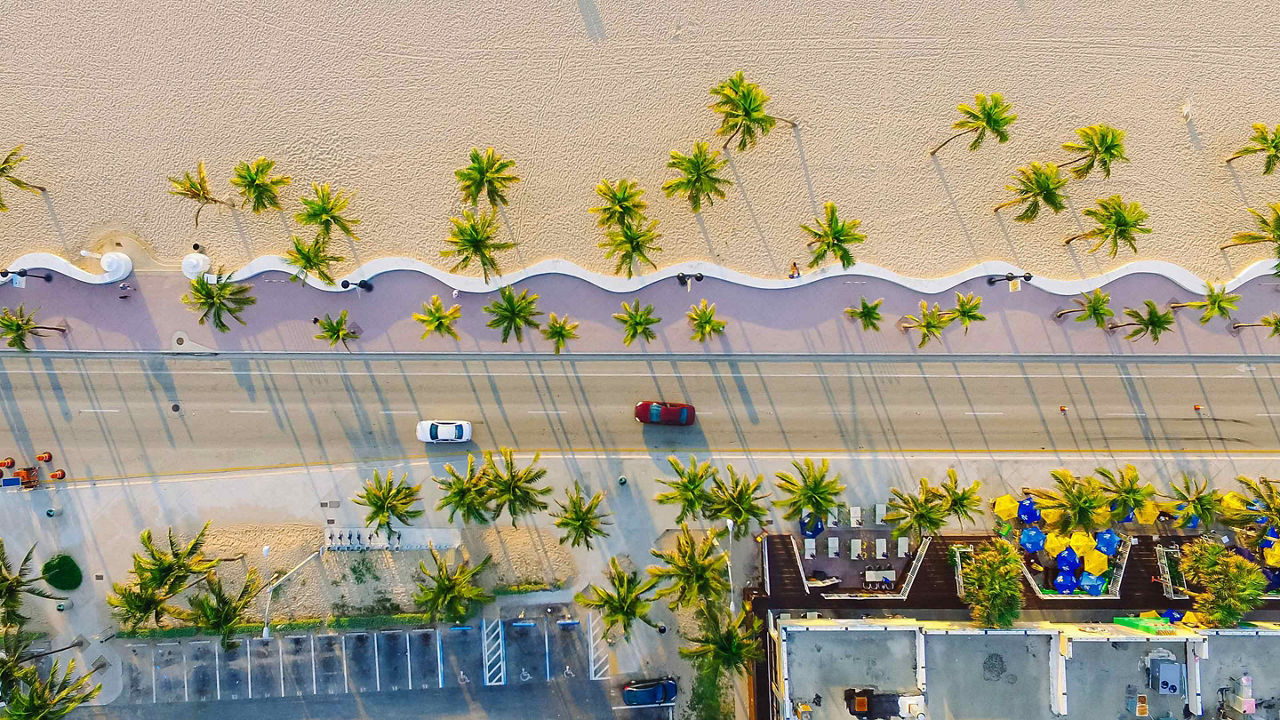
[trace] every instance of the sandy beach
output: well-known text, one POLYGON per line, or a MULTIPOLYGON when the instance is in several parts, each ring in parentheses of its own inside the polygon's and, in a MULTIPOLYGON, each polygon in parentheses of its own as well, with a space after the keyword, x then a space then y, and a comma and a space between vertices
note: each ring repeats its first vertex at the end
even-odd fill
POLYGON ((1280 200, 1280 174, 1263 178, 1260 158, 1222 163, 1249 138, 1251 123, 1280 124, 1279 72, 1271 60, 1280 37, 1267 5, 1236 0, 1191 4, 1144 0, 981 3, 841 3, 576 0, 316 4, 285 0, 265 4, 234 0, 198 4, 129 0, 103 5, 36 0, 6 8, 0 26, 11 47, 0 75, 7 92, 0 109, 0 146, 27 145, 22 177, 50 188, 45 198, 0 187, 12 211, 0 215, 0 263, 33 249, 73 256, 111 230, 136 236, 165 261, 176 262, 196 241, 230 269, 257 255, 284 252, 290 229, 285 217, 208 208, 193 228, 194 205, 167 194, 165 179, 205 159, 215 190, 228 196, 234 164, 266 154, 295 182, 283 195, 291 215, 312 180, 354 190, 361 243, 335 242, 348 267, 381 255, 406 255, 439 264, 450 217, 462 208, 452 175, 473 145, 493 146, 518 163, 504 225, 520 249, 499 258, 506 270, 555 256, 607 272, 591 207, 600 178, 638 178, 663 233, 658 264, 704 258, 747 273, 774 278, 805 257, 799 225, 831 200, 869 236, 856 257, 914 276, 941 276, 985 259, 1005 259, 1038 274, 1061 278, 1091 276, 1135 258, 1085 255, 1083 244, 1064 250, 1060 240, 1087 227, 1078 214, 1097 199, 1117 192, 1149 210, 1154 233, 1142 239, 1137 257, 1174 261, 1209 279, 1223 279, 1272 251, 1264 246, 1221 253, 1217 246, 1252 222, 1245 209, 1280 200), (706 89, 741 67, 772 96, 771 112, 801 121, 798 133, 782 124, 755 149, 731 157, 735 187, 700 218, 659 191, 670 149, 686 151, 716 128, 706 89), (1062 161, 1076 126, 1107 122, 1125 130, 1130 161, 1111 176, 1070 183, 1068 211, 1025 225, 991 214, 1012 169, 1031 160, 1062 161), (947 136, 958 102, 1001 91, 1019 114, 1010 142, 971 153, 957 140, 931 160, 926 151, 947 136), (1190 99, 1191 121, 1179 113, 1190 99))

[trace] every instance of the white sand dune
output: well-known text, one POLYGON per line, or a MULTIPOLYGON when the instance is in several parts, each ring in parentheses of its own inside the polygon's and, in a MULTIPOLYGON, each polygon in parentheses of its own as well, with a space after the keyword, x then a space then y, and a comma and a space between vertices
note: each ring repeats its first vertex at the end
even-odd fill
POLYGON ((449 216, 461 208, 452 175, 472 145, 492 145, 516 161, 522 178, 504 215, 521 249, 502 259, 507 269, 555 256, 607 271, 592 214, 593 186, 603 177, 638 177, 665 232, 659 263, 705 258, 756 275, 776 276, 805 254, 798 226, 829 199, 862 222, 869 239, 857 256, 909 275, 936 277, 987 259, 1006 259, 1036 273, 1063 278, 1092 275, 1125 262, 1062 248, 1060 239, 1085 227, 1078 211, 1112 192, 1144 203, 1156 231, 1142 240, 1139 257, 1174 261, 1210 279, 1226 278, 1270 249, 1216 250, 1232 232, 1250 227, 1245 207, 1280 201, 1280 175, 1262 178, 1257 157, 1224 166, 1223 159, 1247 139, 1251 122, 1280 123, 1280 70, 1273 61, 1280 34, 1267 3, 1050 0, 846 3, 726 0, 446 0, 376 3, 124 0, 103 4, 32 1, 10 4, 0 16, 0 34, 6 38, 0 144, 27 143, 26 179, 49 186, 48 200, 0 187, 12 210, 0 216, 0 263, 31 249, 73 254, 111 228, 149 242, 162 259, 174 262, 196 241, 229 267, 286 248, 289 229, 281 217, 206 208, 198 231, 191 224, 195 206, 166 194, 165 178, 205 161, 221 193, 236 162, 266 154, 296 180, 286 194, 290 208, 313 179, 353 189, 362 243, 337 242, 349 265, 383 255, 411 255, 439 264, 449 216), (740 67, 772 95, 772 112, 802 120, 798 135, 782 124, 754 150, 733 157, 736 186, 698 222, 685 206, 660 194, 667 156, 715 130, 706 89, 740 67), (1070 184, 1071 211, 1024 226, 992 215, 1010 171, 1029 160, 1063 160, 1074 127, 1104 121, 1126 130, 1131 161, 1111 177, 1070 184), (1011 142, 969 154, 958 140, 931 161, 926 151, 947 135, 956 104, 991 90, 1005 93, 1019 115, 1011 142), (1190 125, 1178 111, 1190 97, 1194 108, 1190 125))

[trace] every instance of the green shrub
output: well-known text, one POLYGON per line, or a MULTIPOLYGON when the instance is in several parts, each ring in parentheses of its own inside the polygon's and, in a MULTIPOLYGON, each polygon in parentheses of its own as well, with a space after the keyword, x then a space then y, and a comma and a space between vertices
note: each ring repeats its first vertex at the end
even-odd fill
POLYGON ((564 585, 564 581, 558 580, 553 583, 538 581, 528 582, 524 582, 495 586, 491 592, 496 596, 524 594, 562 589, 564 585))
POLYGON ((50 586, 59 591, 71 591, 76 589, 81 585, 83 578, 81 570, 76 562, 69 556, 65 554, 59 554, 50 558, 44 563, 42 570, 45 580, 50 586))

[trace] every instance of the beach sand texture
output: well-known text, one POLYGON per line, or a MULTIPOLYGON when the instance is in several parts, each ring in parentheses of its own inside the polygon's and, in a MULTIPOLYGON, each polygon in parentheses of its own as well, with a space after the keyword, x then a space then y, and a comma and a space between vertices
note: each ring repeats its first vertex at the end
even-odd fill
POLYGON ((1091 276, 1135 258, 1086 255, 1086 244, 1063 249, 1061 239, 1091 226, 1078 212, 1113 192, 1144 204, 1155 232, 1141 239, 1138 257, 1174 261, 1209 279, 1224 279, 1272 251, 1264 245, 1222 253, 1217 246, 1253 223, 1245 208, 1280 201, 1280 174, 1263 178, 1258 157, 1222 163, 1249 138, 1251 123, 1280 124, 1280 72, 1273 60, 1280 34, 1267 3, 1095 0, 846 3, 708 0, 488 0, 376 3, 223 0, 197 4, 155 0, 97 3, 13 2, 0 16, 0 33, 7 39, 0 144, 27 144, 22 176, 51 190, 45 199, 0 187, 12 211, 0 215, 0 263, 35 249, 73 256, 110 229, 136 235, 164 261, 175 262, 197 241, 228 269, 288 247, 289 223, 283 216, 206 208, 194 229, 194 204, 168 195, 165 179, 205 160, 216 191, 230 197, 233 164, 266 154, 295 182, 284 194, 290 217, 311 181, 326 181, 358 193, 349 212, 361 219, 359 243, 334 240, 347 269, 378 256, 407 254, 440 266, 449 217, 462 209, 453 176, 473 145, 492 145, 516 162, 520 177, 503 224, 520 248, 499 258, 506 271, 553 256, 608 273, 591 207, 600 178, 637 177, 663 232, 659 265, 702 258, 754 275, 777 277, 806 256, 799 227, 831 200, 869 236, 856 257, 913 276, 939 276, 990 258, 1007 260, 1035 273, 1060 278, 1091 276), (710 138, 717 124, 706 89, 741 67, 772 96, 771 113, 801 120, 798 134, 782 123, 754 149, 732 157, 730 194, 697 219, 682 202, 661 196, 668 152, 710 138), (1025 225, 992 214, 1013 168, 1032 160, 1063 161, 1075 127, 1101 122, 1126 129, 1130 164, 1117 166, 1112 178, 1072 182, 1069 211, 1025 225), (1001 91, 1019 114, 1010 142, 969 153, 960 139, 931 159, 927 151, 948 135, 958 102, 1001 91), (1190 123, 1179 112, 1192 99, 1190 123))

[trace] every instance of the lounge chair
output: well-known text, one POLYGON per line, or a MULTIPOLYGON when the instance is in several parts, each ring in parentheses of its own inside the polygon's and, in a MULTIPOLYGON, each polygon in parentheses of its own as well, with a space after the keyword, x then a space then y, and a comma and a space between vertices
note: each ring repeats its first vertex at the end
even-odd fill
POLYGON ((816 558, 816 540, 812 538, 804 538, 804 558, 809 560, 816 558))

